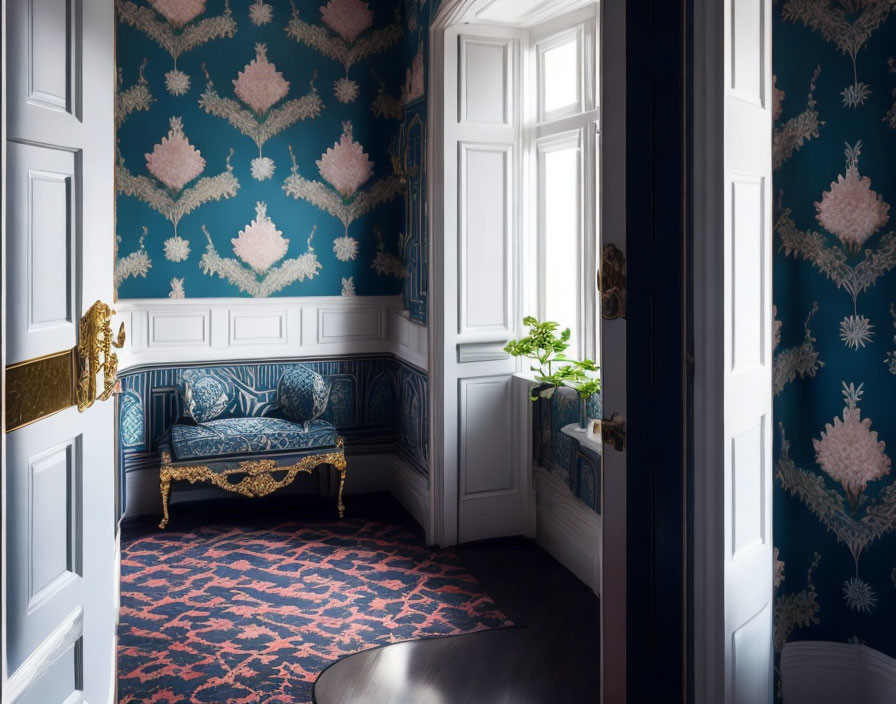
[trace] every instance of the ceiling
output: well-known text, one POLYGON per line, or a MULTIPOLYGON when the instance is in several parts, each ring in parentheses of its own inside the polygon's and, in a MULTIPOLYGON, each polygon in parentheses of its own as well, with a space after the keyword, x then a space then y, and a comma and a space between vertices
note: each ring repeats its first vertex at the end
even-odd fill
POLYGON ((528 26, 548 20, 570 11, 589 5, 596 4, 595 0, 479 0, 470 9, 465 19, 469 22, 488 23, 516 26, 528 26))

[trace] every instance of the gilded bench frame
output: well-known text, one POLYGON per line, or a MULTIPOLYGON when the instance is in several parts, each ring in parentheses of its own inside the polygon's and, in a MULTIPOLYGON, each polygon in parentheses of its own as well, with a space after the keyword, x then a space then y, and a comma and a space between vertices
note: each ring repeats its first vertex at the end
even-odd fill
POLYGON ((163 530, 169 522, 169 501, 172 482, 185 480, 191 483, 206 482, 228 491, 252 498, 266 496, 281 488, 291 484, 300 473, 310 474, 317 466, 332 465, 340 474, 337 498, 338 515, 340 519, 344 517, 343 491, 347 470, 343 440, 340 436, 335 448, 324 452, 306 455, 296 462, 290 463, 288 458, 282 465, 274 458, 255 458, 238 462, 238 466, 219 471, 214 471, 214 465, 235 460, 232 456, 218 460, 211 458, 206 459, 207 464, 190 465, 173 462, 170 448, 163 448, 160 472, 160 487, 163 509, 163 518, 158 527, 163 530), (245 475, 239 482, 233 483, 228 479, 235 475, 245 475), (282 479, 276 480, 272 474, 286 472, 282 479))

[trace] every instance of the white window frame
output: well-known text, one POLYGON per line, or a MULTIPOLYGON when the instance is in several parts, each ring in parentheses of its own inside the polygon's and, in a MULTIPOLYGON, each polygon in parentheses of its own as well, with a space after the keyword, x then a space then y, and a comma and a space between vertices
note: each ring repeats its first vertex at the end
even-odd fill
POLYGON ((534 43, 538 87, 537 100, 538 122, 548 122, 561 118, 578 114, 584 110, 584 95, 583 56, 584 28, 582 24, 554 34, 534 43), (546 82, 544 78, 544 66, 546 53, 571 41, 576 43, 577 72, 576 93, 574 101, 568 104, 552 110, 547 110, 545 104, 546 82))
POLYGON ((547 286, 544 255, 546 249, 543 174, 543 154, 577 143, 580 192, 578 207, 578 251, 570 258, 577 280, 578 301, 572 322, 579 336, 568 355, 599 360, 599 334, 597 292, 598 215, 599 111, 596 78, 598 74, 597 53, 598 20, 595 13, 590 7, 534 28, 530 32, 526 65, 529 75, 524 100, 523 150, 529 176, 523 179, 525 193, 530 194, 525 220, 530 225, 523 230, 525 255, 522 298, 527 310, 536 310, 540 320, 545 318, 545 293, 547 286), (579 78, 577 102, 553 111, 544 111, 544 53, 570 40, 573 36, 577 41, 579 78))
MULTIPOLYGON (((576 242, 577 252, 581 254, 584 241, 583 233, 584 177, 583 169, 582 130, 576 129, 546 136, 536 141, 536 182, 538 219, 536 236, 538 256, 537 295, 538 318, 543 319, 550 317, 547 308, 547 296, 549 285, 547 267, 548 242, 546 236, 547 229, 546 182, 546 156, 556 152, 571 149, 576 149, 576 165, 579 191, 576 195, 576 242)), ((573 327, 575 332, 573 341, 578 349, 574 355, 581 353, 583 332, 581 310, 577 309, 573 320, 566 319, 559 321, 561 325, 573 327)), ((570 257, 569 264, 574 270, 576 284, 575 289, 581 296, 583 281, 585 275, 582 256, 570 257)))

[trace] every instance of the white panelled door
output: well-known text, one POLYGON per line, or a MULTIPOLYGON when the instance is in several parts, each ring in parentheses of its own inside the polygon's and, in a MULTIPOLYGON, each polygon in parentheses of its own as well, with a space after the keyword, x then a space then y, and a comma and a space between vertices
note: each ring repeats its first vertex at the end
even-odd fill
POLYGON ((6 166, 4 175, 6 211, 5 381, 6 403, 4 539, 6 556, 3 701, 10 704, 109 703, 114 697, 117 584, 115 520, 114 402, 98 402, 81 413, 72 404, 77 371, 71 349, 103 335, 92 328, 82 340, 78 322, 95 301, 113 301, 114 93, 114 0, 7 0, 5 7, 6 166))
POLYGON ((724 57, 725 67, 724 138, 724 572, 725 702, 732 704, 768 704, 772 699, 772 613, 773 609, 772 482, 772 164, 771 0, 730 0, 724 4, 724 57))
POLYGON ((520 83, 520 32, 496 27, 456 26, 445 30, 444 123, 444 242, 441 250, 444 294, 443 345, 432 353, 442 356, 443 364, 444 506, 457 505, 456 532, 451 529, 455 517, 443 515, 442 544, 527 533, 528 526, 528 469, 514 450, 514 361, 502 349, 515 332, 519 313, 516 276, 519 238, 517 169, 520 120, 517 96, 520 83))

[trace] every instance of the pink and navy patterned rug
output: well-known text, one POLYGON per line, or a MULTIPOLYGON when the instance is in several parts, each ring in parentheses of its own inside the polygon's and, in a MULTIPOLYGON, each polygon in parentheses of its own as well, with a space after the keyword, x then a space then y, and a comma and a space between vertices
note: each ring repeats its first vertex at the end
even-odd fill
POLYGON ((119 632, 119 695, 121 704, 213 703, 218 704, 304 704, 311 701, 313 683, 323 669, 345 655, 390 642, 458 634, 512 625, 452 551, 430 551, 405 528, 361 519, 309 524, 287 523, 265 528, 208 526, 185 532, 160 532, 126 541, 122 550, 121 621, 119 632))

